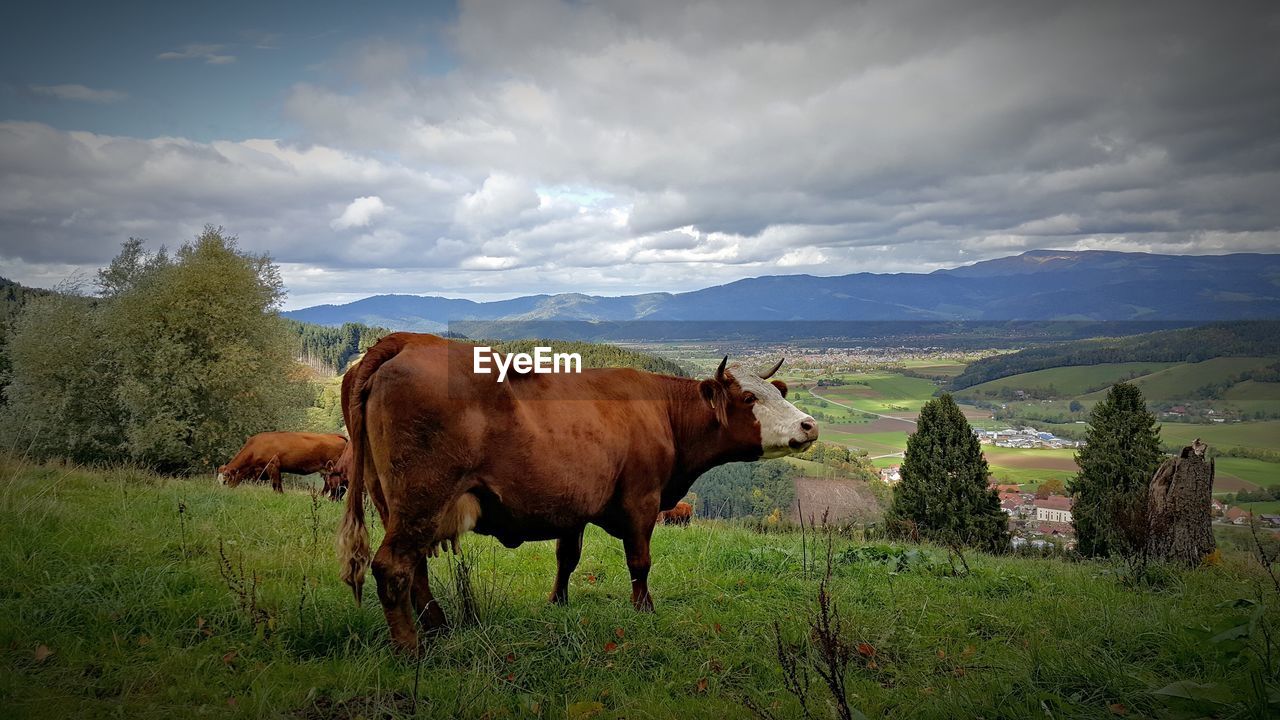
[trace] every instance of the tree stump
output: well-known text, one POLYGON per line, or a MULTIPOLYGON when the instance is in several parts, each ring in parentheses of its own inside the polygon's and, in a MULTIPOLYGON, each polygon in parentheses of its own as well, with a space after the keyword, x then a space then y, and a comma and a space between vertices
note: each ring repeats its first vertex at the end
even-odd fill
POLYGON ((1175 561, 1190 566, 1198 566, 1204 557, 1215 550, 1216 544, 1211 525, 1211 508, 1214 462, 1205 458, 1207 446, 1197 438, 1192 445, 1184 447, 1179 456, 1166 460, 1155 473, 1150 483, 1148 499, 1149 521, 1148 551, 1152 557, 1175 561))

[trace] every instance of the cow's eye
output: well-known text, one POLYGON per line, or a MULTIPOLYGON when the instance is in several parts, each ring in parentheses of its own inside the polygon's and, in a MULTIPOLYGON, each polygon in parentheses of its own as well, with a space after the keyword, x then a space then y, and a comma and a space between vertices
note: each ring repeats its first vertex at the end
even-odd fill
POLYGON ((752 404, 756 401, 756 397, 748 392, 743 395, 743 402, 747 404, 752 404))

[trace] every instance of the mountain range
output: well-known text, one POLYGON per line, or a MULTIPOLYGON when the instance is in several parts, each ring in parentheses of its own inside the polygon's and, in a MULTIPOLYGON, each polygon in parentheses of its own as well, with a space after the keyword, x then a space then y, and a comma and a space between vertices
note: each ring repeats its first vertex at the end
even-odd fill
POLYGON ((1192 322, 1280 318, 1280 254, 1247 253, 1210 256, 1192 256, 1096 251, 1033 250, 1022 254, 929 273, 858 273, 838 276, 778 275, 757 277, 684 293, 653 293, 615 297, 569 293, 525 296, 486 303, 424 295, 377 295, 342 305, 320 305, 283 313, 293 319, 330 326, 354 322, 400 330, 441 331, 453 320, 501 321, 963 321, 1048 320, 1192 322))

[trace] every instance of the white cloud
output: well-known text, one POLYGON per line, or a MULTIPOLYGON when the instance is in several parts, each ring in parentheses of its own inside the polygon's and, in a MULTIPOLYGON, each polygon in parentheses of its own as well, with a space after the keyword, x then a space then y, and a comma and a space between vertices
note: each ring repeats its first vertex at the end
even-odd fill
POLYGON ((336 230, 341 230, 359 227, 366 227, 372 222, 374 218, 386 212, 388 208, 379 196, 366 196, 357 198, 348 204, 341 215, 331 221, 330 226, 336 230))
POLYGON ((459 199, 454 219, 458 224, 481 232, 490 233, 513 227, 521 221, 521 216, 540 207, 541 203, 539 195, 529 183, 519 178, 504 174, 494 174, 487 177, 479 188, 459 199))
POLYGON ((236 56, 224 53, 228 46, 220 44, 204 44, 194 43, 185 45, 175 50, 164 52, 156 55, 156 59, 165 61, 176 60, 189 60, 193 59, 202 60, 207 64, 216 65, 224 65, 236 62, 236 56))
POLYGON ((103 104, 113 103, 123 100, 128 97, 127 93, 109 89, 94 89, 81 84, 59 84, 57 85, 29 85, 30 92, 55 99, 103 104))

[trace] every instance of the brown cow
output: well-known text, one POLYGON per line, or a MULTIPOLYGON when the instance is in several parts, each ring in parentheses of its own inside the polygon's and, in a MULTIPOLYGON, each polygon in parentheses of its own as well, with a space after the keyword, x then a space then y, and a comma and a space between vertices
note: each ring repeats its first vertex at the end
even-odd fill
POLYGON ((677 503, 675 507, 669 510, 663 511, 658 514, 658 521, 665 524, 689 526, 693 513, 693 505, 682 501, 677 503))
POLYGON ((324 474, 327 488, 338 460, 349 442, 344 436, 337 434, 293 432, 265 432, 250 437, 242 448, 231 461, 217 470, 220 480, 229 487, 234 487, 244 480, 268 476, 275 492, 282 492, 281 472, 304 475, 318 472, 324 474))
POLYGON ((339 458, 322 472, 324 483, 323 494, 335 502, 342 499, 348 488, 348 476, 352 453, 351 444, 347 443, 339 458))
POLYGON ((700 474, 722 463, 781 456, 807 448, 819 437, 815 421, 785 400, 785 384, 767 381, 778 366, 761 376, 722 363, 712 379, 700 381, 625 369, 590 369, 571 374, 513 374, 500 384, 495 375, 475 374, 473 346, 429 335, 395 333, 380 340, 354 370, 342 402, 353 445, 346 510, 337 541, 341 573, 359 601, 366 571, 371 563, 394 645, 405 651, 417 650, 416 617, 430 631, 447 623, 428 586, 427 557, 443 543, 452 543, 469 530, 494 536, 510 548, 527 541, 556 539, 558 568, 550 601, 566 603, 569 579, 580 558, 583 532, 589 522, 622 540, 632 583, 632 603, 637 610, 653 610, 647 584, 650 565, 650 538, 659 510, 673 507, 700 474), (370 555, 363 502, 366 488, 387 532, 375 556, 370 555))

